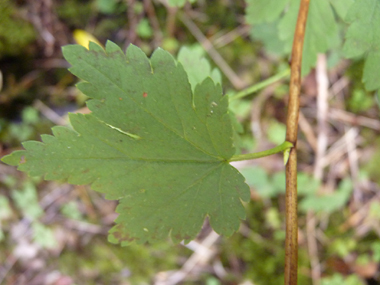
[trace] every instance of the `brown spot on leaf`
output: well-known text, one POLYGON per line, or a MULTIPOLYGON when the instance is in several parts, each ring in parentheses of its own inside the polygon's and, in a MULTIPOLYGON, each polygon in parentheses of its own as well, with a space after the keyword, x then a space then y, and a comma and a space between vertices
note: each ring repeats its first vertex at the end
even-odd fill
POLYGON ((144 99, 145 98, 149 95, 145 92, 143 94, 144 99))
POLYGON ((26 160, 24 156, 21 156, 20 161, 19 163, 22 164, 26 163, 26 160))
POLYGON ((121 243, 122 242, 131 242, 139 240, 138 238, 131 237, 131 236, 123 231, 123 225, 121 224, 119 224, 115 226, 113 230, 110 234, 112 234, 115 238, 116 239, 121 243))
POLYGON ((181 234, 178 234, 174 235, 174 238, 177 240, 186 240, 193 239, 188 235, 184 235, 183 237, 181 234))
POLYGON ((123 100, 120 96, 119 99, 121 102, 123 100))

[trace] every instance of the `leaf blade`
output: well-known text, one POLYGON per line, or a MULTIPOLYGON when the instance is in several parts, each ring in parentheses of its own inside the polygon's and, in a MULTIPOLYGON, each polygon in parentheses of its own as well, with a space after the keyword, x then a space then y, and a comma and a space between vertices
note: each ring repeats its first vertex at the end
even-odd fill
POLYGON ((350 7, 347 13, 345 20, 350 23, 349 27, 346 34, 346 39, 343 48, 343 52, 347 58, 352 58, 364 55, 366 56, 362 79, 367 90, 371 91, 380 88, 379 74, 380 60, 380 2, 375 0, 365 0, 363 1, 355 1, 350 7))
POLYGON ((72 65, 70 71, 86 81, 77 86, 92 99, 88 103, 91 114, 69 114, 73 130, 65 127, 53 127, 53 135, 42 135, 42 142, 29 141, 23 144, 25 149, 2 159, 33 176, 43 176, 48 180, 64 179, 73 184, 91 184, 92 189, 105 194, 106 198, 121 200, 117 210, 120 214, 109 239, 124 244, 131 242, 153 242, 167 237, 169 233, 174 241, 193 239, 201 227, 206 216, 210 217, 211 224, 218 233, 229 235, 238 228, 240 220, 246 215, 241 200, 249 200, 249 189, 240 173, 227 162, 234 153, 232 142, 232 128, 228 113, 228 98, 222 95, 220 84, 215 85, 210 78, 197 85, 193 94, 185 70, 165 51, 157 50, 149 60, 138 47, 130 46, 125 55, 115 44, 108 42, 105 49, 90 43, 89 50, 76 46, 64 47, 64 56, 72 65))

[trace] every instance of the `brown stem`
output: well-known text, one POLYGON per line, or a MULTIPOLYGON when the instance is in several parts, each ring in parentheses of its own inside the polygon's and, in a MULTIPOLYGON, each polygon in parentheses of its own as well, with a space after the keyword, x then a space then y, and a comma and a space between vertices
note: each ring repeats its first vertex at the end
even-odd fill
POLYGON ((298 128, 299 106, 299 97, 301 86, 301 76, 302 54, 304 37, 309 4, 310 0, 301 0, 300 6, 293 43, 291 62, 291 74, 289 96, 289 101, 287 121, 286 141, 293 143, 294 147, 291 149, 289 159, 286 168, 286 230, 285 253, 285 274, 284 285, 297 285, 298 247, 298 230, 297 207, 297 157, 296 148, 298 128))

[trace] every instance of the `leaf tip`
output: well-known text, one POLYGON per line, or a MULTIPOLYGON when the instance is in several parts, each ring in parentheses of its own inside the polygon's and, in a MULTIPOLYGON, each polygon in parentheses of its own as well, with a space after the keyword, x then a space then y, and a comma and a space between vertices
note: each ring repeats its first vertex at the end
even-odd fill
POLYGON ((15 151, 10 154, 5 156, 1 158, 1 161, 6 164, 13 166, 16 166, 27 163, 26 162, 25 153, 25 150, 15 151))
POLYGON ((87 51, 87 48, 81 45, 77 44, 68 44, 70 45, 66 45, 61 48, 63 56, 72 66, 74 62, 75 63, 78 52, 83 53, 81 52, 87 51))
POLYGON ((126 246, 132 243, 133 242, 138 240, 138 239, 134 237, 129 235, 125 230, 124 226, 121 224, 117 224, 109 231, 108 236, 108 240, 110 243, 117 244, 121 244, 122 246, 126 246))
POLYGON ((104 52, 104 48, 102 47, 100 43, 95 43, 97 42, 90 41, 88 45, 89 48, 87 48, 91 51, 100 51, 104 52))

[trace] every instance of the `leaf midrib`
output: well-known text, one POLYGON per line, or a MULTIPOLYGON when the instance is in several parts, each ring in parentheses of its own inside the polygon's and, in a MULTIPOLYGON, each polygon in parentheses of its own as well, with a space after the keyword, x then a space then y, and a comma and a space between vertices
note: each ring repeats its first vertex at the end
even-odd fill
MULTIPOLYGON (((183 160, 185 159, 178 160, 172 159, 174 160, 166 159, 146 159, 142 158, 136 159, 125 158, 115 157, 85 157, 77 158, 79 157, 67 158, 67 155, 66 158, 56 157, 58 158, 46 158, 40 159, 42 158, 38 157, 34 160, 52 161, 57 160, 61 161, 66 160, 118 160, 122 160, 134 162, 146 162, 155 163, 153 162, 162 163, 187 163, 212 164, 227 163, 227 160, 183 160)), ((28 160, 32 160, 34 159, 28 158, 28 160)))

